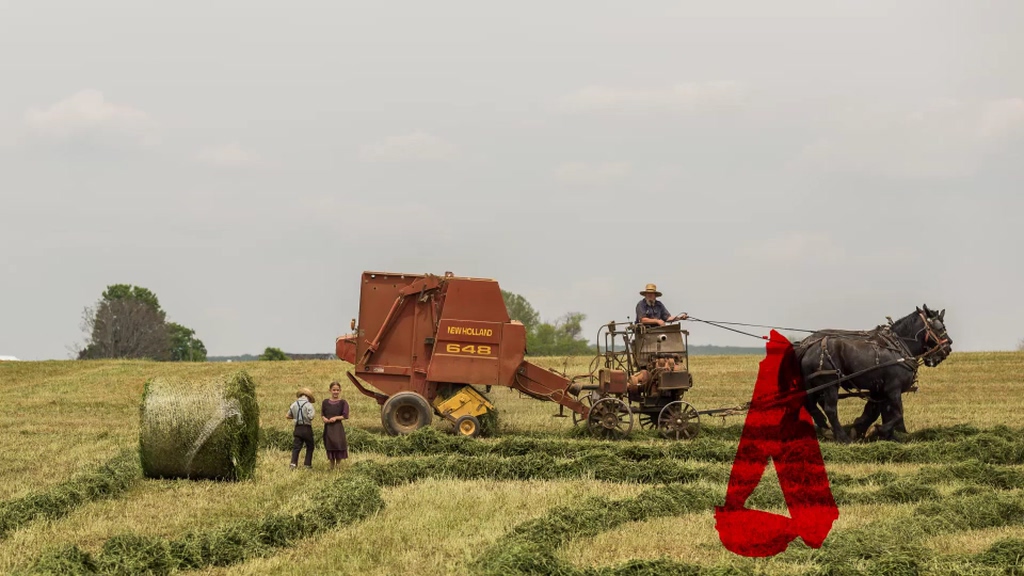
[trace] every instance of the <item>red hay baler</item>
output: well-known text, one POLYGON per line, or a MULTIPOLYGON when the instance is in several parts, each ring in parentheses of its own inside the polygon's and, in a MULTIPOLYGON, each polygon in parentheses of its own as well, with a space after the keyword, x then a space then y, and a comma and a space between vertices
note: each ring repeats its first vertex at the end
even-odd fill
POLYGON ((382 423, 388 434, 406 434, 430 424, 435 414, 455 424, 456 433, 473 437, 480 433, 481 419, 495 408, 477 387, 506 386, 534 398, 555 402, 586 419, 590 408, 575 397, 572 380, 524 360, 527 334, 524 325, 510 319, 497 281, 490 279, 422 274, 364 272, 361 281, 358 321, 353 318, 351 334, 336 339, 336 356, 354 365, 354 371, 346 374, 360 393, 375 399, 381 407, 382 423), (381 392, 368 390, 358 379, 366 381, 381 392))

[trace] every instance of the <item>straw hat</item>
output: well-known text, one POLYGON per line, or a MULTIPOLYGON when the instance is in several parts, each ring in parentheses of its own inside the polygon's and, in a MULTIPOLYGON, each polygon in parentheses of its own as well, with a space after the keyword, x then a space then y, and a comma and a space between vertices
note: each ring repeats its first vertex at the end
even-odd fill
POLYGON ((299 389, 296 393, 297 398, 300 396, 305 395, 311 402, 315 402, 314 393, 308 388, 304 387, 299 389))
POLYGON ((661 297, 662 293, 658 291, 655 284, 649 282, 644 290, 640 292, 641 295, 645 295, 652 292, 654 293, 656 297, 661 297))

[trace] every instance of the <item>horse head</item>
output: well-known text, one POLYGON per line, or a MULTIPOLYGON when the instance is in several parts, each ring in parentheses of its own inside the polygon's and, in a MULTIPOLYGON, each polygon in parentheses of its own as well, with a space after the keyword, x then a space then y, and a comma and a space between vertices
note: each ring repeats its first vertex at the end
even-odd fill
POLYGON ((952 340, 948 335, 944 320, 945 309, 937 312, 928 308, 926 304, 916 310, 921 326, 915 337, 925 351, 924 362, 927 367, 935 367, 950 355, 952 349, 952 340))

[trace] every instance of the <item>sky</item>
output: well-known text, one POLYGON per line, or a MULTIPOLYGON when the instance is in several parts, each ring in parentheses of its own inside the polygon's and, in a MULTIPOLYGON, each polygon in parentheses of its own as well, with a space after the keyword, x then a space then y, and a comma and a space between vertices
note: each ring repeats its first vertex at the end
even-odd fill
MULTIPOLYGON (((945 311, 956 351, 1012 350, 1024 336, 1024 270, 1018 250, 1024 243, 1024 68, 1023 3, 955 1, 486 2, 84 2, 0 1, 0 354, 31 360, 67 358, 85 339, 80 317, 110 283, 138 284, 155 292, 171 320, 193 328, 212 356, 258 353, 269 345, 294 353, 328 353, 358 313, 359 276, 365 270, 486 277, 527 298, 548 322, 570 311, 586 313, 585 332, 592 339, 601 323, 630 318, 645 283, 657 283, 669 311, 704 319, 808 328, 870 328, 924 305, 945 311)), ((759 340, 689 321, 690 344, 760 346, 759 340)))

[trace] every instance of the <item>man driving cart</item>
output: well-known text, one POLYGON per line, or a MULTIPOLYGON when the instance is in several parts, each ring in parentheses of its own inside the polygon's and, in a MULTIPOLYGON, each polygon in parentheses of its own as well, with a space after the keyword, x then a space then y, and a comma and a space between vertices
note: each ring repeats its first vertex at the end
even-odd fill
POLYGON ((688 318, 688 314, 684 313, 672 317, 662 302, 656 298, 662 297, 662 293, 658 291, 655 284, 647 284, 645 288, 640 294, 645 297, 636 305, 636 317, 637 323, 656 326, 663 326, 667 323, 673 322, 677 320, 684 320, 688 318))

